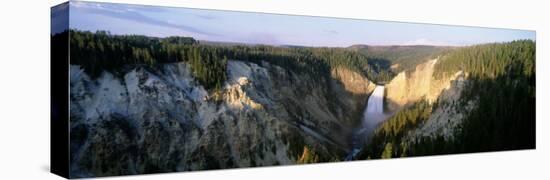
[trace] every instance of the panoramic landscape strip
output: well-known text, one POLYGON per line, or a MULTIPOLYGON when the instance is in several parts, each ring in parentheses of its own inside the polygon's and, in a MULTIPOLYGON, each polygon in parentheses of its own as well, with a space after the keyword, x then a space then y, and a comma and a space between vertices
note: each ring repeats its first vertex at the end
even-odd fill
POLYGON ((535 149, 536 36, 534 31, 333 18, 256 13, 75 1, 71 1, 52 8, 51 42, 52 60, 52 83, 69 89, 52 95, 52 132, 61 134, 52 138, 52 161, 58 157, 69 157, 66 162, 52 162, 52 171, 70 178, 78 178, 299 164, 425 156, 450 154, 535 149), (54 150, 66 147, 68 152, 54 150))

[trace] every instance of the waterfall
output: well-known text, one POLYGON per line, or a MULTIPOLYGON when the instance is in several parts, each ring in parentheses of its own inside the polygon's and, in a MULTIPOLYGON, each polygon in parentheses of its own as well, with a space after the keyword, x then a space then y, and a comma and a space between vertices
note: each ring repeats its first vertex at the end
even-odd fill
POLYGON ((380 123, 385 120, 384 107, 383 109, 384 89, 386 87, 378 85, 373 92, 369 98, 367 104, 367 106, 363 114, 362 121, 363 128, 367 130, 367 131, 371 131, 380 123))
POLYGON ((363 113, 362 122, 362 126, 358 128, 358 129, 354 134, 352 138, 352 149, 344 160, 351 160, 355 157, 362 147, 368 138, 379 124, 385 120, 387 116, 384 113, 384 104, 383 106, 384 98, 384 94, 385 86, 377 85, 375 89, 368 99, 366 108, 363 113))

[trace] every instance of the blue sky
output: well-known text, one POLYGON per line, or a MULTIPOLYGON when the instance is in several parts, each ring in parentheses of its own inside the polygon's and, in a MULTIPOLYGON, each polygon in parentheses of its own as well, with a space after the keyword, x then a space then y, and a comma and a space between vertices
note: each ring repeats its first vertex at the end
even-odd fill
MULTIPOLYGON (((114 34, 135 34, 160 37, 173 36, 190 36, 200 40, 234 42, 258 44, 345 47, 356 44, 381 45, 451 45, 455 46, 494 42, 501 42, 522 39, 530 39, 535 40, 535 31, 487 28, 392 22, 380 21, 283 15, 222 11, 149 6, 101 3, 70 1, 70 28, 93 31, 100 30, 106 30, 114 34)), ((52 8, 52 14, 56 13, 52 8)))

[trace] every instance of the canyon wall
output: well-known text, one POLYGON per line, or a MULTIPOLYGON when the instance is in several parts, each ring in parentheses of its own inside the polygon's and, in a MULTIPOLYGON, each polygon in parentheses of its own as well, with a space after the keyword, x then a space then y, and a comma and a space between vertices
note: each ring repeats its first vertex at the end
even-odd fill
POLYGON ((434 77, 433 74, 435 65, 438 61, 438 59, 434 59, 418 65, 415 69, 401 72, 386 85, 386 107, 388 112, 395 112, 406 105, 422 99, 423 97, 430 102, 435 102, 443 90, 450 87, 450 83, 455 77, 434 77))
POLYGON ((92 78, 76 65, 71 65, 70 74, 70 116, 71 146, 70 150, 71 170, 71 177, 84 177, 198 170, 209 169, 295 164, 304 154, 305 149, 319 157, 317 161, 330 161, 339 160, 347 151, 349 134, 360 119, 355 116, 361 113, 368 95, 374 87, 366 78, 354 72, 344 69, 339 69, 332 72, 332 78, 321 78, 298 72, 294 72, 266 63, 257 64, 239 61, 229 61, 227 68, 228 78, 220 91, 207 92, 193 77, 188 64, 184 63, 163 64, 156 67, 133 67, 116 73, 104 72, 97 78, 92 78))
POLYGON ((408 105, 423 99, 432 104, 439 104, 432 111, 429 119, 413 131, 409 132, 407 139, 413 139, 417 137, 434 136, 442 136, 446 138, 452 137, 454 130, 462 121, 466 113, 475 107, 476 103, 472 101, 467 103, 466 107, 460 107, 458 102, 461 96, 462 91, 467 83, 467 74, 461 71, 449 76, 441 77, 434 76, 434 68, 439 59, 434 59, 418 65, 415 69, 399 73, 390 83, 386 84, 386 112, 393 113, 397 112, 408 105))

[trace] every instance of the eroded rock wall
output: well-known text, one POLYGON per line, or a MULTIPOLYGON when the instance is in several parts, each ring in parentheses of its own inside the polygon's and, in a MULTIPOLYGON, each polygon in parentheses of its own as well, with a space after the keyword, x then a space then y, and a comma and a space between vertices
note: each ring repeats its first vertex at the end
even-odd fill
POLYGON ((116 73, 103 72, 98 78, 90 78, 79 66, 71 65, 70 74, 71 177, 82 177, 166 172, 290 164, 295 164, 306 146, 319 154, 319 161, 330 161, 337 160, 345 154, 349 133, 359 119, 353 116, 362 110, 371 86, 370 81, 358 74, 344 69, 332 73, 333 78, 324 79, 286 70, 266 63, 258 64, 239 61, 229 61, 227 71, 228 78, 223 88, 216 92, 208 92, 194 80, 186 63, 165 64, 155 68, 145 67, 135 67, 116 73))

